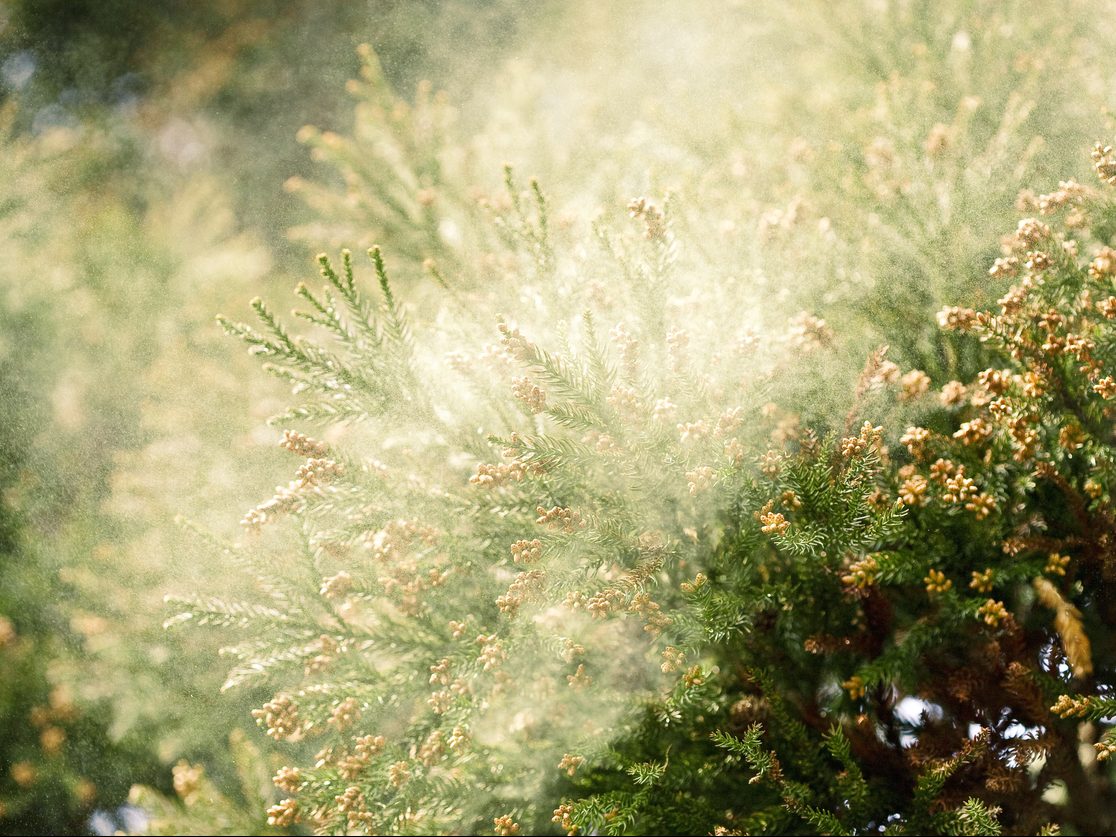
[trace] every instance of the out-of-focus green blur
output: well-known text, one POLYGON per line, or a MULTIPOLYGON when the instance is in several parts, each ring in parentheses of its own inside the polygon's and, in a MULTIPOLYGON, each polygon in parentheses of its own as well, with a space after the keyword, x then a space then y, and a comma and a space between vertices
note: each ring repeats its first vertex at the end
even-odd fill
POLYGON ((444 3, 200 2, 47 2, 0 2, 0 644, 0 833, 81 833, 139 829, 146 816, 127 804, 130 787, 142 783, 174 796, 172 766, 181 760, 204 765, 214 793, 229 796, 215 823, 197 817, 196 831, 268 831, 246 754, 253 746, 238 735, 259 695, 222 696, 214 649, 163 631, 163 596, 171 590, 217 590, 223 573, 174 522, 180 513, 217 533, 229 534, 269 477, 274 439, 260 428, 275 395, 214 325, 215 312, 235 309, 268 286, 286 287, 308 262, 308 245, 289 243, 287 228, 309 220, 301 201, 283 189, 288 176, 309 174, 313 163, 294 135, 307 122, 345 131, 353 119, 345 82, 358 71, 357 44, 374 43, 392 82, 407 90, 423 75, 464 88, 503 54, 525 22, 500 0, 452 7, 444 3), (464 42, 474 57, 466 64, 455 59, 464 42))
POLYGON ((819 310, 863 348, 887 338, 901 359, 939 375, 964 369, 966 346, 931 346, 927 318, 941 304, 979 304, 995 237, 1009 227, 1010 207, 1022 185, 1081 169, 1087 144, 1111 132, 1103 110, 1116 90, 1116 55, 1102 21, 1111 4, 1078 0, 1047 10, 1027 2, 857 0, 793 3, 514 2, 510 0, 288 0, 0 0, 0 834, 138 830, 150 815, 198 833, 264 833, 270 758, 247 713, 266 693, 221 694, 214 648, 162 629, 164 594, 227 588, 226 571, 175 518, 182 514, 216 535, 235 535, 238 519, 277 479, 275 435, 262 421, 278 407, 280 393, 212 322, 259 293, 276 297, 305 275, 317 249, 381 243, 411 281, 450 233, 404 224, 376 200, 384 186, 375 164, 422 150, 390 143, 407 120, 347 82, 361 74, 358 44, 370 44, 395 105, 413 104, 414 123, 440 107, 449 127, 437 152, 440 201, 464 204, 500 179, 503 159, 540 178, 566 218, 618 211, 631 196, 672 191, 716 222, 706 238, 731 250, 735 230, 763 228, 767 250, 748 253, 752 288, 774 311, 819 310))

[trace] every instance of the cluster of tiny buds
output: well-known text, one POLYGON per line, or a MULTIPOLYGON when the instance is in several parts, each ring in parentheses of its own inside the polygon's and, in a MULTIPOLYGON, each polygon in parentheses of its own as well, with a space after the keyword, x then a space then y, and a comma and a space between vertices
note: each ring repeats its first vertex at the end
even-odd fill
POLYGON ((631 387, 621 384, 617 384, 612 389, 607 399, 608 403, 617 414, 627 421, 634 421, 640 413, 641 399, 638 391, 631 387))
POLYGON ((336 658, 341 648, 340 642, 328 635, 322 634, 316 644, 320 652, 306 662, 305 671, 308 676, 326 669, 336 658))
POLYGON ((802 351, 811 351, 829 346, 833 342, 834 336, 833 331, 827 324, 825 320, 814 316, 806 312, 801 312, 790 321, 790 327, 788 331, 788 340, 793 347, 802 351))
POLYGON ((875 556, 867 556, 850 564, 847 573, 841 577, 842 583, 851 588, 862 591, 873 585, 876 580, 876 575, 879 570, 879 562, 875 556))
POLYGON ((493 819, 495 834, 499 837, 512 837, 521 833, 520 827, 514 820, 511 815, 504 815, 493 819))
POLYGON ((514 356, 521 358, 530 355, 533 348, 532 344, 523 336, 518 329, 511 326, 501 317, 498 321, 498 326, 501 336, 501 345, 514 356))
MULTIPOLYGON (((658 422, 666 423, 674 419, 677 414, 677 406, 668 398, 663 398, 655 400, 652 410, 652 419, 658 422)), ((683 430, 683 425, 679 425, 677 429, 681 433, 683 430)))
POLYGON ((359 718, 361 713, 360 704, 355 698, 350 697, 345 699, 335 706, 332 711, 328 724, 340 731, 344 731, 353 725, 359 718))
POLYGON ((668 352, 668 357, 673 368, 677 371, 685 351, 689 344, 689 336, 686 330, 671 326, 668 330, 665 338, 668 352))
POLYGON ((292 738, 302 730, 302 723, 300 719, 297 706, 288 695, 278 695, 259 709, 253 710, 251 714, 256 720, 258 725, 263 728, 268 736, 276 740, 281 740, 292 738))
POLYGON ((573 806, 568 803, 563 803, 553 811, 551 822, 559 825, 571 837, 577 834, 580 829, 572 822, 573 806))
POLYGON ((908 428, 900 438, 900 443, 906 446, 911 456, 917 459, 921 459, 925 452, 925 445, 931 439, 932 435, 931 431, 922 427, 913 426, 908 428))
POLYGON ((743 462, 745 455, 745 449, 742 443, 736 438, 732 438, 725 442, 724 449, 724 454, 734 465, 738 466, 743 462))
POLYGON ((945 503, 963 503, 973 496, 977 494, 977 489, 974 481, 965 475, 965 466, 958 466, 953 475, 945 478, 944 484, 945 490, 942 498, 945 503))
POLYGON ((878 364, 868 378, 869 383, 875 386, 896 385, 902 378, 900 367, 895 363, 890 360, 878 360, 885 350, 881 350, 873 354, 873 360, 877 360, 878 364))
POLYGON ((1093 386, 1093 390, 1104 399, 1110 399, 1116 396, 1116 380, 1111 376, 1106 376, 1096 382, 1093 386))
POLYGON ((715 474, 713 467, 703 466, 686 473, 685 476, 688 482, 689 495, 694 495, 709 489, 713 485, 715 474))
POLYGON ((536 506, 536 524, 569 533, 582 529, 587 525, 580 512, 570 508, 558 506, 553 506, 548 509, 541 506, 536 506))
POLYGON ((352 576, 347 572, 341 571, 333 576, 323 579, 319 592, 323 597, 332 600, 337 600, 342 599, 349 594, 353 588, 354 584, 352 576))
POLYGON ((1007 256, 996 259, 993 265, 989 270, 989 275, 993 278, 1009 278, 1017 275, 1019 264, 1019 259, 1014 256, 1007 256))
POLYGON ((1005 606, 1002 602, 993 599, 989 599, 979 607, 978 613, 989 626, 996 627, 1009 618, 1009 614, 1005 606))
MULTIPOLYGON (((678 424, 677 429, 682 443, 698 441, 707 437, 710 431, 707 423, 703 420, 699 420, 695 422, 687 422, 678 424)), ((656 411, 659 405, 657 403, 656 411)))
POLYGON ((1043 222, 1033 218, 1019 220, 1014 237, 1018 245, 1025 248, 1032 247, 1049 241, 1052 237, 1052 232, 1049 226, 1043 222))
POLYGON ((936 316, 939 327, 945 330, 956 330, 963 331, 972 328, 977 320, 977 314, 974 309, 954 306, 949 306, 939 311, 936 316))
POLYGON ((1043 251, 1028 251, 1025 257, 1025 266, 1034 273, 1040 273, 1053 267, 1053 260, 1050 255, 1043 251))
POLYGON ((707 676, 700 665, 695 664, 689 668, 683 673, 682 680, 683 684, 688 688, 694 688, 704 684, 707 676))
POLYGON ((704 573, 698 572, 691 581, 681 582, 680 588, 685 594, 690 594, 700 589, 707 584, 708 580, 704 573))
POLYGON ((493 635, 480 634, 476 640, 477 644, 481 645, 482 649, 478 659, 481 663, 484 671, 490 671, 496 668, 506 659, 507 655, 501 642, 493 635))
MULTIPOLYGON (((595 619, 605 619, 612 610, 613 604, 607 592, 598 593, 589 598, 585 605, 586 611, 595 619)), ((571 601, 569 596, 567 600, 576 609, 580 601, 580 598, 575 598, 571 601)), ((576 596, 579 594, 570 594, 576 596)))
POLYGON ((1066 570, 1071 560, 1069 556, 1058 554, 1060 553, 1051 553, 1043 570, 1044 574, 1064 577, 1066 574, 1066 570))
POLYGON ((285 793, 290 794, 295 794, 301 789, 303 782, 300 769, 296 767, 285 766, 280 767, 273 778, 273 782, 276 787, 285 793))
POLYGON ((666 234, 666 222, 663 213, 652 203, 645 198, 641 197, 630 201, 628 205, 629 214, 633 218, 643 220, 645 227, 644 235, 648 240, 657 241, 662 240, 666 234))
POLYGON ((987 593, 991 592, 994 582, 994 574, 992 568, 988 568, 981 572, 972 571, 972 577, 969 586, 974 590, 981 593, 987 593))
POLYGON ((924 372, 920 370, 912 370, 904 374, 900 379, 900 383, 901 387, 900 398, 906 401, 915 400, 928 392, 931 382, 929 376, 924 372))
POLYGON ((995 498, 985 493, 981 493, 976 495, 966 502, 964 507, 967 511, 972 512, 978 521, 986 519, 997 507, 995 498))
POLYGON ((204 767, 200 765, 192 765, 185 760, 180 760, 172 769, 172 781, 175 792, 182 800, 188 803, 195 797, 201 786, 201 781, 204 774, 204 767))
POLYGON ((360 788, 355 786, 350 786, 342 793, 334 796, 334 802, 339 812, 346 815, 349 831, 355 831, 371 820, 372 816, 366 809, 366 802, 360 788))
POLYGON ((426 767, 430 767, 441 761, 444 757, 447 743, 444 734, 441 730, 434 730, 427 737, 415 754, 418 760, 426 767))
POLYGON ((794 227, 799 220, 802 198, 795 196, 786 207, 773 207, 762 214, 758 223, 759 232, 766 237, 779 230, 788 230, 794 227))
POLYGON ((563 755, 558 764, 558 769, 565 772, 567 776, 573 777, 577 770, 584 762, 584 758, 580 756, 569 754, 568 753, 563 755))
POLYGON ((765 534, 785 535, 790 525, 782 513, 768 511, 760 514, 761 531, 765 534))
POLYGON ((928 480, 923 475, 915 474, 902 482, 899 489, 899 500, 904 506, 917 507, 925 505, 929 484, 928 480))
POLYGON ((296 481, 300 488, 311 488, 330 483, 345 473, 342 465, 334 460, 323 458, 310 458, 298 470, 296 474, 296 481))
POLYGON ((1037 199, 1037 206, 1041 214, 1050 215, 1069 204, 1087 196, 1090 191, 1072 178, 1065 181, 1060 181, 1058 189, 1051 193, 1039 195, 1037 199))
POLYGON ((574 674, 567 675, 567 679, 569 687, 575 690, 581 690, 592 684, 593 680, 591 676, 587 674, 584 664, 578 664, 574 674))
POLYGON ((665 673, 670 673, 678 670, 683 664, 685 657, 684 652, 674 646, 667 646, 662 652, 662 657, 661 670, 665 673))
POLYGON ((364 735, 355 740, 356 746, 353 753, 345 755, 336 760, 339 774, 345 779, 349 781, 355 780, 367 768, 373 757, 382 751, 386 743, 386 739, 382 736, 364 735))
POLYGON ((1098 762, 1103 762, 1116 754, 1116 740, 1111 735, 1107 735, 1105 740, 1095 743, 1094 747, 1096 751, 1096 757, 1098 762))
POLYGON ((1050 709, 1055 714, 1062 718, 1068 719, 1073 717, 1082 718, 1086 717, 1090 712, 1092 707, 1091 702, 1088 697, 1073 698, 1068 695, 1061 695, 1050 709))
POLYGON ((851 458, 863 455, 869 448, 879 446, 881 438, 882 427, 873 425, 865 420, 857 436, 844 438, 841 442, 841 453, 846 458, 851 458))
POLYGON ((932 595, 943 593, 952 588, 952 581, 948 579, 942 571, 935 569, 931 569, 923 580, 926 587, 927 592, 932 595))
POLYGON ((768 451, 759 458, 760 471, 766 476, 771 477, 777 476, 781 468, 782 457, 777 451, 768 451))
POLYGON ((1116 157, 1111 146, 1102 144, 1098 142, 1094 146, 1091 153, 1095 173, 1101 181, 1109 185, 1116 185, 1116 157))
POLYGON ((648 592, 640 592, 633 596, 628 607, 628 612, 637 614, 645 620, 644 631, 654 636, 658 636, 671 621, 670 617, 663 613, 659 604, 653 600, 648 592))
POLYGON ((930 478, 934 481, 945 485, 946 480, 958 470, 958 466, 950 460, 940 458, 930 465, 930 478))
POLYGON ((431 685, 448 685, 451 678, 449 673, 450 667, 450 659, 444 658, 429 667, 431 674, 429 681, 431 685))
POLYGON ((803 505, 802 501, 796 492, 792 489, 788 489, 783 491, 780 497, 780 502, 786 507, 793 510, 797 510, 801 509, 803 505))
POLYGON ((538 386, 534 384, 526 377, 514 379, 513 386, 513 396, 525 405, 529 411, 536 414, 544 412, 546 408, 546 393, 538 386))
POLYGON ((241 525, 250 530, 257 530, 270 520, 279 515, 292 512, 301 507, 304 501, 299 492, 303 486, 300 480, 291 481, 286 487, 276 487, 274 496, 248 511, 241 520, 241 525))
POLYGON ((496 603, 502 613, 513 615, 518 611, 520 605, 529 598, 537 594, 541 589, 545 580, 545 573, 539 569, 530 571, 518 573, 505 594, 497 598, 496 603))
POLYGON ((453 704, 454 698, 452 691, 443 689, 433 692, 427 700, 427 703, 435 715, 441 715, 448 711, 453 704))
POLYGON ((323 442, 314 439, 299 432, 291 430, 285 430, 283 439, 280 443, 281 447, 299 456, 310 458, 326 458, 329 452, 329 446, 323 442))
POLYGON ((470 739, 468 731, 463 727, 459 725, 453 728, 447 741, 449 748, 454 751, 461 749, 467 745, 470 739))
POLYGON ((401 760, 394 763, 389 766, 389 782, 392 786, 397 788, 401 787, 409 781, 411 777, 410 765, 405 760, 401 760))
POLYGON ((866 685, 860 676, 854 675, 842 683, 842 687, 848 692, 849 696, 852 700, 859 700, 866 696, 866 685))
POLYGON ((595 430, 587 431, 582 439, 583 443, 593 447, 598 453, 605 454, 616 454, 621 452, 622 448, 610 434, 600 432, 595 430))
POLYGON ((381 529, 368 533, 362 537, 362 546, 371 552, 376 559, 383 562, 403 558, 408 547, 417 540, 429 546, 435 544, 438 538, 438 530, 419 522, 400 518, 388 521, 381 529))
POLYGON ((981 387, 996 395, 1001 395, 1013 384, 1014 377, 1010 369, 1001 369, 989 368, 982 371, 978 374, 978 381, 981 387))
POLYGON ((541 540, 537 539, 528 540, 524 539, 520 539, 513 543, 510 548, 514 563, 532 563, 541 559, 543 546, 541 540))
POLYGON ((585 655, 586 651, 585 647, 575 642, 571 639, 567 638, 563 643, 563 647, 559 655, 564 662, 568 664, 573 662, 576 659, 585 655))
POLYGON ((964 445, 977 445, 987 440, 991 437, 993 432, 992 427, 982 418, 978 417, 966 422, 962 423, 957 431, 953 434, 953 438, 960 440, 964 445))
POLYGON ((941 404, 945 407, 955 407, 964 403, 968 395, 968 391, 964 384, 959 381, 954 380, 946 383, 940 391, 939 398, 941 404))
POLYGON ((610 339, 617 347, 620 353, 622 364, 629 374, 634 372, 638 358, 639 341, 630 332, 624 323, 618 323, 610 329, 609 335, 610 339))
POLYGON ((287 798, 267 809, 267 821, 269 825, 280 828, 288 828, 301 820, 300 814, 297 802, 293 799, 287 798))
POLYGON ((729 435, 738 429, 743 421, 743 409, 740 407, 734 407, 723 412, 718 418, 712 434, 717 438, 723 438, 729 435))
POLYGON ((1098 280, 1116 276, 1116 251, 1109 247, 1103 247, 1091 261, 1088 271, 1091 278, 1098 280))
POLYGON ((518 461, 506 464, 488 464, 484 463, 478 464, 475 474, 469 478, 469 484, 487 488, 500 486, 512 482, 518 482, 523 480, 531 469, 523 463, 518 461))

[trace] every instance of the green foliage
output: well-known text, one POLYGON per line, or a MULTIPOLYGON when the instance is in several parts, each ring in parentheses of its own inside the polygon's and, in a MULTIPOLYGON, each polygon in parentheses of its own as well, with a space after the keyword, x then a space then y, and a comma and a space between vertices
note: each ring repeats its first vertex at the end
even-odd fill
MULTIPOLYGON (((680 833, 1034 833, 1053 820, 1082 833, 1110 827, 1111 685, 1111 328, 1113 205, 1109 190, 1068 182, 1044 197, 1017 192, 1067 172, 1100 107, 1111 44, 1093 2, 1058 6, 950 1, 765 6, 556 4, 498 28, 506 4, 380 4, 367 21, 355 10, 252 2, 160 11, 78 7, 59 21, 27 2, 0 7, 0 51, 43 32, 72 46, 33 77, 16 124, 36 134, 4 147, 0 225, 7 261, 0 316, 5 398, 3 607, 17 640, 0 651, 22 678, 2 708, 18 758, 49 765, 33 788, 0 771, 7 810, 59 812, 54 828, 79 829, 90 805, 115 806, 130 780, 173 789, 136 791, 160 831, 260 832, 270 827, 349 831, 680 833), (104 792, 90 803, 75 766, 19 722, 64 686, 74 691, 73 753, 103 753, 104 792), (321 290, 299 284, 294 325, 269 301, 298 248, 280 237, 294 220, 293 241, 370 250, 371 269, 321 257, 321 290), (253 325, 222 321, 293 395, 286 404, 219 349, 211 312, 257 293, 253 325), (333 104, 362 30, 373 28, 377 48, 361 47, 352 128, 301 130, 321 179, 284 138, 302 121, 344 125, 333 104), (281 446, 303 460, 291 480, 245 515, 240 537, 228 512, 271 483, 273 434, 254 425, 268 411, 288 431, 281 446), (546 36, 509 47, 528 61, 489 69, 487 42, 507 27, 546 36), (227 733, 254 715, 284 755, 280 762, 227 733), (138 101, 127 81, 114 113, 93 106, 121 70, 139 66, 138 101), (1014 205, 1050 220, 1010 235, 1014 205), (418 53, 452 97, 416 79, 418 53), (167 635, 152 612, 170 589, 167 635), (278 198, 282 175, 306 204, 278 198), (183 511, 200 521, 180 533, 170 522, 183 511), (217 647, 229 670, 218 703, 217 647)), ((1094 163, 1105 182, 1115 166, 1102 148, 1094 163)))
POLYGON ((285 832, 267 825, 263 812, 270 797, 271 785, 266 755, 253 745, 243 732, 237 730, 229 737, 229 748, 236 770, 232 793, 226 793, 205 774, 203 767, 181 760, 173 768, 175 797, 169 797, 152 788, 140 785, 133 786, 128 800, 151 816, 147 834, 186 835, 280 834, 285 832))
MULTIPOLYGON (((256 564, 275 605, 195 600, 181 618, 249 628, 238 683, 248 671, 283 690, 256 715, 272 738, 320 740, 319 761, 285 789, 299 792, 269 811, 273 823, 312 818, 318 828, 471 829, 488 820, 539 828, 558 799, 554 822, 598 833, 701 833, 717 827, 797 833, 998 833, 1060 819, 1091 829, 1105 817, 1104 789, 1081 779, 1048 701, 1068 673, 1079 679, 1109 671, 1099 613, 1108 554, 1087 545, 1106 531, 1109 441, 1099 430, 1115 388, 1104 364, 1112 261, 1103 248, 1087 271, 1075 253, 1101 245, 1079 220, 1061 234, 1035 220, 1021 222, 1014 246, 1027 250, 1028 268, 1007 258, 1000 270, 1029 271, 996 315, 949 308, 939 318, 945 327, 975 330, 996 363, 967 387, 952 381, 932 400, 924 372, 905 377, 877 351, 869 358, 843 426, 783 424, 780 449, 749 459, 762 437, 744 420, 770 399, 796 397, 777 384, 792 355, 825 352, 824 323, 801 319, 780 345, 720 365, 768 384, 729 391, 698 370, 679 331, 637 316, 604 343, 591 316, 572 318, 562 352, 549 351, 501 319, 501 354, 487 371, 476 361, 448 366, 425 350, 433 324, 404 324, 376 249, 377 304, 360 291, 346 252, 341 275, 323 258, 323 275, 349 309, 342 322, 328 296, 305 318, 354 354, 343 360, 291 333, 258 301, 252 304, 268 336, 240 324, 227 326, 301 392, 317 392, 330 407, 283 417, 361 419, 382 442, 364 460, 291 431, 283 446, 307 458, 295 481, 244 519, 252 531, 290 513, 307 533, 298 561, 256 564), (913 407, 931 426, 888 431, 858 417, 909 415, 913 407), (1057 778, 1073 786, 1073 806, 1055 808, 1041 794, 1057 778), (452 374, 470 379, 485 397, 460 400, 452 374), (499 380, 518 370, 510 389, 520 409, 502 408, 499 380), (523 718, 521 730, 507 731, 495 716, 523 718)), ((1057 194, 1039 199, 1045 210, 1106 219, 1109 193, 1065 183, 1057 194)), ((659 212, 642 201, 632 214, 650 236, 688 251, 659 212)), ((1102 720, 1111 701, 1100 698, 1053 710, 1102 720)), ((554 275, 576 275, 560 250, 554 275)), ((535 256, 534 239, 508 240, 535 256)))

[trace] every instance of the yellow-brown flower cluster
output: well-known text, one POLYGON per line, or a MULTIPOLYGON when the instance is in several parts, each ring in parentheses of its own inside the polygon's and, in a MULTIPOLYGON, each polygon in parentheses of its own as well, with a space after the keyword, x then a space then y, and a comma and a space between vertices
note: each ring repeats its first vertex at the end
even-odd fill
POLYGON ((495 488, 506 484, 523 481, 530 469, 522 463, 516 461, 508 464, 493 464, 481 463, 477 465, 476 472, 468 479, 471 485, 487 488, 495 488))
POLYGON ((302 731, 303 725, 299 715, 298 708, 294 701, 287 695, 278 695, 259 709, 253 710, 252 714, 261 728, 265 730, 266 734, 276 740, 282 740, 292 738, 302 731))
POLYGON ((567 832, 567 837, 574 837, 579 833, 579 828, 572 822, 573 806, 568 803, 563 803, 553 811, 553 813, 551 821, 567 832))
POLYGON ((587 525, 580 512, 574 509, 556 506, 547 509, 539 505, 536 509, 536 524, 567 533, 571 533, 583 528, 587 525))
POLYGON ((534 384, 526 377, 516 378, 513 384, 513 395, 518 400, 532 413, 536 414, 544 412, 546 408, 546 393, 538 386, 534 384))
POLYGON ((993 587, 994 571, 990 568, 983 571, 972 571, 972 578, 969 586, 976 591, 982 593, 990 593, 993 587))
POLYGON ((1064 694, 1059 697, 1054 705, 1050 707, 1050 711, 1062 718, 1083 718, 1087 716, 1091 710, 1092 705, 1089 699, 1085 697, 1074 698, 1064 694))
POLYGON ((281 828, 289 827, 302 820, 297 802, 292 799, 288 798, 282 800, 277 804, 267 809, 267 824, 281 828))
POLYGON ((864 590, 874 584, 876 580, 876 575, 879 570, 879 562, 876 557, 870 555, 850 564, 846 573, 841 578, 842 584, 857 590, 864 590))
POLYGON ((927 575, 923 580, 928 594, 933 595, 940 594, 945 592, 952 588, 952 581, 946 577, 942 571, 935 569, 930 569, 927 575))
POLYGON ((840 447, 842 455, 846 458, 851 458, 863 455, 868 449, 880 446, 882 428, 865 421, 857 436, 842 439, 840 447))
POLYGON ((514 563, 534 563, 541 559, 543 546, 541 540, 537 539, 528 540, 524 539, 515 541, 510 548, 514 563))
POLYGON ((784 535, 789 528, 790 524, 781 513, 768 511, 760 515, 761 531, 766 534, 784 535))

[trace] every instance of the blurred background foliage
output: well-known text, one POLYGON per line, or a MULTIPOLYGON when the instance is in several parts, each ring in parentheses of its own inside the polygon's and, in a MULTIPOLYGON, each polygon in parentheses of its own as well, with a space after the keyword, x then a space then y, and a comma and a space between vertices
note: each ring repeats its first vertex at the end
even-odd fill
POLYGON ((247 712, 264 694, 221 695, 213 648, 161 628, 165 592, 225 589, 226 576, 174 519, 183 514, 212 532, 235 537, 237 520, 279 477, 275 432, 263 426, 280 394, 217 330, 212 315, 308 276, 309 257, 319 249, 382 243, 409 295, 436 316, 431 267, 477 305, 487 277, 517 269, 487 257, 502 203, 502 163, 540 178, 554 205, 557 226, 573 242, 597 216, 617 216, 631 197, 675 195, 678 223, 700 230, 718 268, 694 281, 740 288, 742 319, 774 325, 805 307, 837 327, 850 370, 877 344, 891 343, 893 359, 946 379, 976 372, 976 346, 933 339, 933 313, 944 304, 984 305, 1002 290, 986 275, 1021 188, 1081 170, 1089 143, 1112 132, 1104 114, 1116 86, 1116 56, 1101 0, 1046 4, 987 0, 657 4, 492 0, 287 0, 0 0, 0 828, 0 833, 77 833, 148 827, 182 833, 265 833, 258 770, 270 757, 247 712), (180 761, 205 768, 200 779, 172 769, 180 761))

